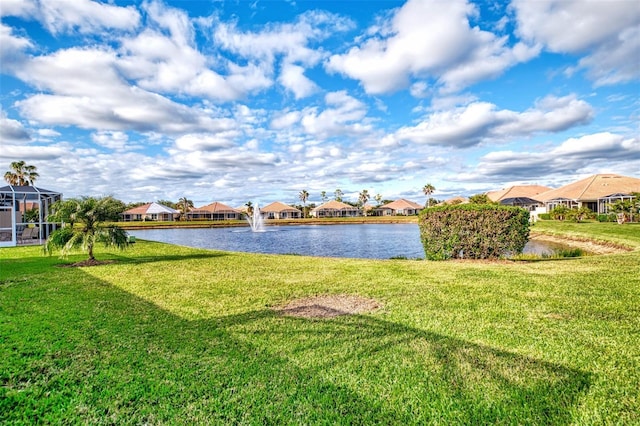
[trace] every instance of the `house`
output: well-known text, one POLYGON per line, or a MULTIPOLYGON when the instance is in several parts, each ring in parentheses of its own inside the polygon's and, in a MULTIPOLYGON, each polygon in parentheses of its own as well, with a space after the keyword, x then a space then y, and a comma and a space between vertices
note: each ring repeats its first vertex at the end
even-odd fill
POLYGON ((229 206, 219 202, 215 202, 192 210, 185 215, 190 220, 240 220, 242 217, 242 212, 229 206))
POLYGON ((402 198, 389 203, 384 205, 376 209, 380 216, 401 215, 406 215, 406 216, 418 214, 424 207, 423 205, 402 198))
POLYGON ((263 217, 267 219, 297 219, 302 217, 302 212, 298 209, 284 203, 277 201, 269 204, 263 207, 260 207, 260 211, 263 217))
POLYGON ((310 216, 315 218, 334 217, 355 217, 359 216, 360 212, 357 208, 342 202, 333 200, 316 207, 310 211, 310 216))
POLYGON ((564 205, 570 208, 578 208, 585 207, 599 214, 604 214, 608 213, 608 204, 616 200, 628 200, 633 198, 632 193, 636 193, 640 192, 640 179, 632 177, 623 176, 615 174, 597 174, 546 192, 537 195, 538 199, 543 202, 548 213, 559 205, 564 205))
POLYGON ((14 246, 25 243, 42 243, 60 225, 47 220, 52 204, 62 199, 62 194, 57 192, 33 186, 20 186, 8 185, 0 188, 0 247, 14 246), (38 218, 31 222, 27 221, 25 213, 33 209, 38 209, 38 218))
POLYGON ((544 206, 544 203, 537 198, 539 194, 552 190, 550 187, 539 185, 516 185, 504 189, 486 192, 487 197, 492 201, 497 202, 503 205, 507 205, 521 207, 529 211, 534 211, 538 208, 544 206))
POLYGON ((121 214, 123 221, 173 221, 179 218, 180 212, 177 210, 161 204, 153 202, 127 210, 121 214))

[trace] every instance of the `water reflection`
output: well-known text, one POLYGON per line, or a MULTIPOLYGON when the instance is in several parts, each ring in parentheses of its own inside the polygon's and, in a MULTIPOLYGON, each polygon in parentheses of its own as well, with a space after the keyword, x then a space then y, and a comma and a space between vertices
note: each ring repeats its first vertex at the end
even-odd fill
MULTIPOLYGON (((131 235, 144 239, 198 248, 245 252, 276 254, 295 254, 312 256, 356 258, 387 259, 395 257, 414 258, 424 258, 424 252, 420 239, 418 224, 342 224, 332 225, 270 226, 265 228, 266 232, 250 232, 250 228, 150 229, 129 231, 131 235)), ((545 242, 531 240, 525 248, 525 253, 541 254, 551 254, 556 247, 545 242)))

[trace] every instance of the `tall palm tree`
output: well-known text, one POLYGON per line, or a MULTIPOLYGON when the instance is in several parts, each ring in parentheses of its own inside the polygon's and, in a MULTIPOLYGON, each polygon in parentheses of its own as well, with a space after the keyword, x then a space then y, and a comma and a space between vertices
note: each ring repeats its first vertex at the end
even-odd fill
POLYGON ((344 194, 342 190, 340 189, 336 189, 334 192, 334 197, 336 201, 341 202, 342 202, 342 198, 344 194))
POLYGON ((322 203, 326 203, 328 200, 327 193, 326 191, 322 191, 320 195, 321 195, 321 197, 322 203))
POLYGON ((248 201, 245 205, 247 208, 247 215, 250 219, 253 215, 254 209, 253 204, 251 201, 248 201))
POLYGON ((376 194, 374 197, 375 201, 376 199, 377 206, 380 206, 382 198, 382 195, 380 194, 376 194))
POLYGON ((11 167, 12 171, 8 171, 4 174, 4 178, 10 185, 19 186, 32 186, 39 175, 36 171, 37 170, 36 166, 26 164, 24 161, 11 162, 11 167))
POLYGON ((421 189, 427 198, 427 207, 430 207, 430 203, 431 199, 430 200, 430 195, 434 193, 436 189, 432 184, 428 183, 421 189))
POLYGON ((304 217, 307 217, 307 210, 306 205, 309 195, 309 194, 306 190, 302 190, 299 194, 299 198, 303 204, 303 209, 304 217))
POLYGON ((363 214, 366 218, 366 208, 365 206, 370 197, 368 190, 364 189, 359 194, 359 203, 360 203, 362 207, 363 214))
POLYGON ((187 213, 194 207, 193 201, 188 199, 187 197, 181 197, 178 201, 177 206, 179 211, 180 210, 181 211, 181 215, 186 218, 187 217, 187 213))

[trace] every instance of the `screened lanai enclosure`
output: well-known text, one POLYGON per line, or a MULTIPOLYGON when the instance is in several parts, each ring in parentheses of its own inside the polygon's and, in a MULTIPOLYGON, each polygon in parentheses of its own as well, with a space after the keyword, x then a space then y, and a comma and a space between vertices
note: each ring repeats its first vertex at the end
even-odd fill
POLYGON ((60 224, 47 222, 51 205, 62 198, 61 193, 32 186, 17 186, 9 185, 0 188, 0 247, 13 246, 27 244, 39 244, 44 242, 48 237, 60 224))

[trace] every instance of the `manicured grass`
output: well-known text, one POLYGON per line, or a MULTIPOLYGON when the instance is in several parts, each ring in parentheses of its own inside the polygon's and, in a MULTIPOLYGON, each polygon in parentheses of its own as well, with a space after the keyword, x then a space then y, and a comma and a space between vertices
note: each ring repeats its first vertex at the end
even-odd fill
POLYGON ((536 223, 536 231, 588 235, 636 248, 620 254, 534 262, 433 262, 409 260, 358 260, 248 254, 201 250, 140 241, 127 251, 97 251, 98 259, 114 259, 116 263, 84 268, 61 268, 54 266, 83 259, 83 254, 64 260, 42 256, 41 247, 0 248, 0 423, 17 424, 45 423, 312 424, 640 424, 640 226, 608 224, 564 224, 536 223), (355 294, 380 300, 384 307, 375 313, 321 320, 282 317, 270 309, 292 299, 317 294, 355 294))

